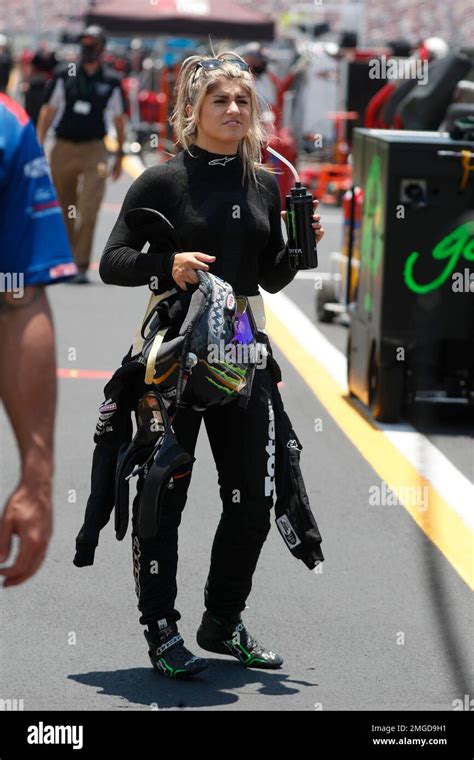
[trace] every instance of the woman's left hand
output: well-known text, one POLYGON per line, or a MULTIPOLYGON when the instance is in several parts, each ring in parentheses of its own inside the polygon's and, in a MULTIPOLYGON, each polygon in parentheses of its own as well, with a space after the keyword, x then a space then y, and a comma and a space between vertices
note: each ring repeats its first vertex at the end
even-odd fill
MULTIPOLYGON (((319 205, 319 200, 315 199, 313 202, 313 218, 312 226, 314 230, 317 243, 319 243, 323 237, 325 233, 324 229, 321 225, 321 216, 314 212, 316 212, 319 205)), ((281 212, 282 219, 286 220, 286 212, 285 210, 281 212)))

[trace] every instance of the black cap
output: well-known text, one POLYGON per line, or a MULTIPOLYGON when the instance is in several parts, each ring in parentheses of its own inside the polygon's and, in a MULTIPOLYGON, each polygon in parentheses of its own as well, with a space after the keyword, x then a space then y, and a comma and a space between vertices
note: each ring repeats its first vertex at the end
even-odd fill
POLYGON ((106 43, 106 37, 103 28, 97 25, 90 25, 83 30, 79 36, 79 43, 85 37, 91 37, 101 42, 102 46, 105 47, 106 43))

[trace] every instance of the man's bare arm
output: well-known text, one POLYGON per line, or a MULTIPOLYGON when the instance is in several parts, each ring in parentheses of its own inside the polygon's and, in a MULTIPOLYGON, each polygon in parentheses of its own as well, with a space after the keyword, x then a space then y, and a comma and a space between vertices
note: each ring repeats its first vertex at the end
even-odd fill
POLYGON ((54 329, 47 297, 43 287, 26 287, 22 298, 14 298, 12 294, 0 293, 0 398, 4 405, 18 444, 21 460, 21 474, 19 483, 7 501, 0 522, 0 562, 4 562, 10 553, 12 536, 16 534, 20 540, 20 549, 14 565, 0 570, 6 579, 5 586, 17 585, 33 575, 43 561, 52 529, 52 492, 54 425, 56 402, 56 373, 54 329))
POLYGON ((110 171, 111 176, 114 181, 120 177, 122 169, 122 156, 123 144, 125 137, 125 129, 126 119, 125 115, 121 115, 114 118, 114 122, 117 134, 118 150, 119 152, 110 171))
POLYGON ((48 104, 44 104, 41 108, 40 111, 37 124, 37 134, 40 145, 43 145, 46 136, 50 126, 51 126, 54 116, 58 108, 52 106, 48 104))
POLYGON ((120 152, 123 148, 123 145, 125 137, 126 116, 123 114, 114 118, 114 123, 117 134, 118 149, 120 152))

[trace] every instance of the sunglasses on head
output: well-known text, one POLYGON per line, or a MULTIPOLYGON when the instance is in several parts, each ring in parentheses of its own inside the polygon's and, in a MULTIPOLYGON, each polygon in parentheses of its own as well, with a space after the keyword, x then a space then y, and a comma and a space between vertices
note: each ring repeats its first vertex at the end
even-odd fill
POLYGON ((224 59, 206 59, 196 63, 190 87, 193 86, 199 66, 207 71, 211 71, 222 67, 226 63, 231 63, 238 66, 242 71, 250 71, 249 65, 240 59, 230 58, 224 59))

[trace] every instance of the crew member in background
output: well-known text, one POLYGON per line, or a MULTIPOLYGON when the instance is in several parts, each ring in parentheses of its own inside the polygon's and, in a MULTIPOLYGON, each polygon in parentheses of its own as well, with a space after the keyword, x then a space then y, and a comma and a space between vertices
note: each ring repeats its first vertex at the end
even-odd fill
POLYGON ((104 195, 107 175, 107 151, 104 141, 109 121, 113 121, 117 132, 118 152, 111 170, 112 180, 117 180, 121 174, 126 106, 119 75, 103 64, 102 58, 106 42, 103 30, 95 25, 85 29, 80 38, 81 53, 78 65, 67 64, 59 69, 47 87, 44 104, 41 109, 37 127, 39 140, 42 145, 54 118, 56 138, 50 156, 52 175, 62 207, 74 256, 78 269, 78 274, 74 281, 80 283, 87 283, 95 225, 98 211, 104 195))
POLYGON ((3 34, 0 34, 0 92, 6 92, 8 87, 9 79, 13 64, 13 59, 7 37, 3 34))
POLYGON ((24 94, 24 107, 34 125, 36 126, 40 110, 43 103, 47 84, 53 78, 55 69, 58 64, 58 60, 54 51, 50 50, 47 41, 42 40, 38 49, 32 57, 29 66, 30 71, 27 79, 23 84, 21 88, 24 94))

